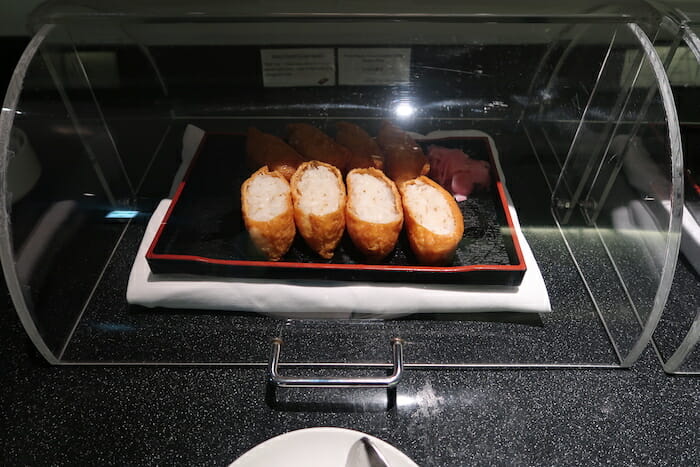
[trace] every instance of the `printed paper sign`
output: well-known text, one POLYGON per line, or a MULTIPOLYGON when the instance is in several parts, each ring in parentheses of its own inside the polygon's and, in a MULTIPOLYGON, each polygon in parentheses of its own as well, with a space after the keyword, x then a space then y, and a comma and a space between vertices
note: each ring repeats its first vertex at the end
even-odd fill
POLYGON ((331 48, 301 48, 297 49, 261 49, 261 56, 263 81, 264 87, 320 86, 330 86, 335 85, 335 50, 331 48))
POLYGON ((338 48, 338 57, 339 85, 386 85, 407 84, 410 80, 410 70, 411 48, 338 48))

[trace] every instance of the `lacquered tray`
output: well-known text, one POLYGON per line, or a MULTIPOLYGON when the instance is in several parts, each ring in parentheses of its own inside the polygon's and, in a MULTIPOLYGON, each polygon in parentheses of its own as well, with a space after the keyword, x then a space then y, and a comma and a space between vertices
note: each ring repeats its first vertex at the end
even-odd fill
POLYGON ((281 279, 303 279, 338 280, 513 285, 520 284, 526 267, 507 205, 505 192, 498 174, 488 137, 454 137, 419 141, 426 148, 431 144, 449 147, 458 147, 475 159, 491 161, 493 185, 490 191, 471 195, 468 200, 458 203, 465 220, 464 236, 458 247, 453 264, 443 267, 428 267, 418 265, 403 232, 391 255, 382 264, 365 264, 346 234, 331 260, 324 260, 311 251, 298 235, 286 256, 280 262, 271 262, 260 256, 252 246, 241 217, 240 202, 240 185, 253 172, 245 165, 245 135, 208 133, 202 140, 195 156, 147 253, 147 259, 153 273, 178 273, 214 276, 281 279))

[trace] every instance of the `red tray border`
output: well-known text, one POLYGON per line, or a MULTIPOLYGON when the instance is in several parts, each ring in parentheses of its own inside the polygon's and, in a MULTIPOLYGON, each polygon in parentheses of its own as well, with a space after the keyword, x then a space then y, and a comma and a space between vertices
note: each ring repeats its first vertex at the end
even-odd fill
POLYGON ((453 140, 482 139, 486 140, 497 192, 503 208, 518 263, 509 265, 497 265, 479 264, 443 267, 425 266, 387 265, 311 263, 238 260, 224 260, 191 255, 155 254, 154 250, 186 184, 191 171, 200 154, 208 135, 240 135, 240 133, 214 132, 207 132, 202 139, 194 156, 182 180, 179 185, 167 211, 147 252, 146 258, 156 260, 193 261, 202 263, 235 266, 285 268, 342 269, 358 270, 399 271, 410 272, 414 271, 444 273, 460 273, 472 271, 526 271, 526 265, 511 215, 504 188, 495 164, 490 142, 487 136, 461 136, 419 140, 421 143, 434 141, 453 140))

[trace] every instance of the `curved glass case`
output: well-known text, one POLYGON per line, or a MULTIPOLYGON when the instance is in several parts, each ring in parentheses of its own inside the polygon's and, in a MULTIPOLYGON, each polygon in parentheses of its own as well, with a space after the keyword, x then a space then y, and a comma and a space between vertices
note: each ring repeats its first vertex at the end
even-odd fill
POLYGON ((630 367, 649 343, 666 304, 680 251, 683 204, 683 99, 670 68, 689 44, 677 19, 643 1, 593 2, 489 2, 433 2, 429 10, 409 2, 356 2, 344 7, 320 2, 234 5, 229 2, 171 3, 156 7, 132 1, 106 7, 100 2, 50 2, 33 14, 34 36, 16 68, 0 114, 1 204, 0 251, 5 277, 21 321, 40 352, 53 364, 206 364, 267 365, 273 337, 276 366, 354 366, 382 369, 394 366, 400 353, 402 367, 630 367), (414 271, 419 280, 371 275, 345 236, 335 258, 346 275, 339 277, 297 237, 296 244, 322 272, 307 278, 308 269, 288 267, 284 275, 268 276, 265 260, 253 255, 256 269, 228 275, 215 268, 152 270, 146 256, 162 223, 170 223, 166 254, 187 255, 198 266, 203 250, 214 261, 232 261, 252 247, 241 220, 239 184, 253 172, 245 135, 250 126, 284 140, 290 124, 305 123, 333 137, 340 121, 351 122, 379 141, 387 164, 406 164, 380 136, 388 121, 429 157, 432 177, 454 192, 466 224, 455 258, 442 267, 526 267, 523 277, 498 282, 493 274, 445 280, 414 256, 412 239, 404 228, 391 258, 414 271), (469 163, 487 167, 486 182, 464 177, 469 163), (437 174, 443 153, 463 152, 448 172, 437 174), (182 210, 184 191, 194 208, 182 210))

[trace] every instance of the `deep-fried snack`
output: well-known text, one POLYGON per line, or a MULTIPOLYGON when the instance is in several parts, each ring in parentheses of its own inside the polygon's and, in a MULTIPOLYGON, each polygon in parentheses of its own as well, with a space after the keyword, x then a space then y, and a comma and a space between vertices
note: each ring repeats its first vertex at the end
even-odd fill
POLYGON ((268 166, 263 166, 241 185, 241 206, 243 219, 247 230, 255 246, 270 260, 277 261, 288 251, 293 241, 295 234, 294 214, 289 183, 281 173, 276 171, 269 171, 268 166))
POLYGON ((347 190, 346 223, 349 236, 358 250, 372 263, 378 262, 388 255, 394 248, 403 224, 403 212, 400 195, 394 183, 379 170, 374 168, 353 169, 347 176, 347 190))
POLYGON ((421 148, 407 133, 389 122, 383 122, 376 140, 385 154, 384 170, 387 175, 399 185, 405 181, 424 175, 428 174, 430 167, 428 161, 421 148))
POLYGON ((317 160, 334 166, 343 172, 350 156, 350 151, 346 148, 337 143, 330 137, 318 129, 309 124, 301 123, 297 123, 287 125, 287 139, 290 145, 308 160, 317 160))
POLYGON ((295 150, 281 139, 273 135, 262 132, 256 128, 250 127, 247 134, 246 145, 247 158, 249 167, 255 170, 263 166, 268 166, 269 170, 279 172, 289 181, 299 165, 306 160, 295 150))
POLYGON ((449 264, 453 257, 457 246, 463 235, 464 229, 464 223, 462 214, 455 200, 450 193, 432 180, 425 176, 421 176, 415 179, 409 180, 400 185, 407 236, 412 250, 421 264, 426 265, 440 266, 449 264))
POLYGON ((346 167, 346 171, 350 171, 357 168, 372 168, 383 169, 384 161, 383 153, 375 140, 365 131, 360 127, 351 123, 342 121, 336 123, 336 142, 349 149, 351 154, 346 167))
POLYGON ((346 193, 344 184, 339 169, 329 164, 314 160, 302 164, 291 179, 291 187, 294 210, 294 217, 298 231, 310 247, 322 257, 328 259, 333 257, 334 251, 341 239, 345 228, 345 215, 346 193))

